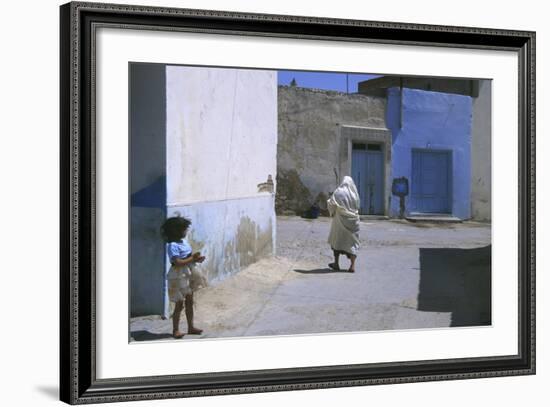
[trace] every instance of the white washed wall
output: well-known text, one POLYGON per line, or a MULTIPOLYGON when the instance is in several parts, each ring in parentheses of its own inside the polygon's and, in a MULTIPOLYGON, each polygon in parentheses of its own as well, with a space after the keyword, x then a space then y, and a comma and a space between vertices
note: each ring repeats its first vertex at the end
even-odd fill
POLYGON ((167 216, 180 215, 191 218, 192 225, 188 238, 194 250, 199 250, 208 258, 204 264, 209 280, 217 280, 237 272, 243 267, 275 252, 275 226, 274 195, 268 192, 259 192, 258 184, 265 182, 270 174, 275 181, 276 173, 277 130, 277 77, 274 71, 168 66, 166 70, 167 118, 167 216))
POLYGON ((257 184, 266 181, 270 173, 275 180, 277 133, 277 77, 275 71, 167 66, 166 71, 167 93, 167 203, 169 207, 199 202, 255 197, 258 191, 257 184))
POLYGON ((489 80, 480 80, 479 96, 473 99, 472 140, 471 151, 472 163, 471 186, 471 215, 474 220, 491 221, 491 173, 492 157, 491 148, 492 128, 491 124, 492 120, 492 82, 489 80))

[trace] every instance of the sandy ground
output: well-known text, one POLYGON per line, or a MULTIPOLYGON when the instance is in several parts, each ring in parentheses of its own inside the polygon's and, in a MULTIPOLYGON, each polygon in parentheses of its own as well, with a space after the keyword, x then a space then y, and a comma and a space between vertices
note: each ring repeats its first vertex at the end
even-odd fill
MULTIPOLYGON (((490 225, 471 222, 452 224, 412 223, 396 220, 362 221, 360 235, 362 246, 358 256, 355 273, 335 272, 326 267, 332 260, 332 253, 326 241, 331 219, 306 220, 295 217, 278 217, 276 255, 253 264, 236 275, 196 292, 195 325, 205 330, 201 338, 207 338, 359 331, 482 325, 490 324, 490 276, 491 236, 490 225)), ((163 320, 158 315, 130 319, 131 341, 158 340, 171 340, 171 320, 163 320)), ((341 266, 347 268, 349 261, 341 256, 341 266)), ((184 339, 198 339, 198 335, 186 335, 184 339)), ((185 328, 185 318, 182 314, 181 329, 185 328)))

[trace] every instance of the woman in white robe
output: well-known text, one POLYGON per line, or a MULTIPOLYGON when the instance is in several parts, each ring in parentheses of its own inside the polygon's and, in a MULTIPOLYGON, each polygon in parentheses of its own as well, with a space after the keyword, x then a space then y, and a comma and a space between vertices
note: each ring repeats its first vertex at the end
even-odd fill
POLYGON ((328 239, 334 254, 334 263, 330 263, 329 267, 335 270, 340 270, 339 261, 340 254, 343 254, 350 259, 351 264, 348 271, 355 272, 355 262, 359 245, 359 227, 360 223, 359 210, 360 205, 359 194, 352 178, 346 175, 341 184, 334 192, 327 202, 329 213, 333 218, 328 239))

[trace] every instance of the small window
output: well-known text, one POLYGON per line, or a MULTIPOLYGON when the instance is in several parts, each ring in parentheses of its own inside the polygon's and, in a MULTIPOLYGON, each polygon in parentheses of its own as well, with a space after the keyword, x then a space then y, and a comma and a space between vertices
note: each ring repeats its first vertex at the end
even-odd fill
POLYGON ((367 149, 367 145, 362 143, 353 143, 353 149, 356 150, 365 150, 367 149))
POLYGON ((381 145, 379 144, 368 144, 367 147, 368 150, 373 151, 381 151, 381 145))

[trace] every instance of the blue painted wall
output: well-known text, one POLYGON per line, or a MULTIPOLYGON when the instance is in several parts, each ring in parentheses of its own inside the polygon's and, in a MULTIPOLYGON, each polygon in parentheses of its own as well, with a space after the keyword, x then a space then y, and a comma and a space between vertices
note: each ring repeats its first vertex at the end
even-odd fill
MULTIPOLYGON (((452 215, 462 219, 470 219, 470 155, 472 116, 472 97, 460 95, 403 88, 388 88, 387 126, 392 132, 392 178, 405 176, 410 182, 412 191, 412 150, 417 149, 425 149, 451 152, 452 178, 451 183, 452 215)), ((391 216, 399 216, 399 199, 393 195, 390 211, 391 216)), ((409 195, 406 199, 406 213, 415 212, 414 202, 409 195)))
POLYGON ((162 314, 164 310, 163 290, 165 286, 164 245, 159 229, 166 216, 166 116, 165 65, 151 64, 131 63, 130 68, 130 180, 129 184, 130 222, 130 251, 129 255, 130 275, 130 316, 162 314))

